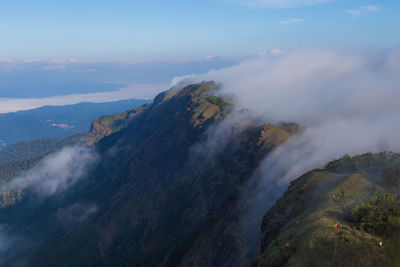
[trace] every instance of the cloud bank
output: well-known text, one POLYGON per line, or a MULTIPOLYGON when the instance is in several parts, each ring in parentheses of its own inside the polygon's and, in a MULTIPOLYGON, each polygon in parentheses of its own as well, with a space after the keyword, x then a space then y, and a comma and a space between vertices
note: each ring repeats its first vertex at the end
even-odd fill
MULTIPOLYGON (((259 121, 277 123, 283 121, 300 123, 305 130, 294 136, 262 160, 260 165, 244 188, 238 205, 247 207, 240 222, 241 228, 241 240, 249 247, 257 248, 259 240, 259 226, 263 216, 268 209, 285 191, 290 181, 315 168, 324 167, 329 161, 347 154, 357 154, 369 152, 391 151, 400 152, 400 49, 371 54, 344 53, 327 50, 300 50, 277 55, 259 57, 245 61, 235 66, 219 70, 214 70, 199 76, 194 75, 175 79, 174 82, 183 84, 208 80, 213 80, 221 85, 216 94, 231 97, 235 106, 234 115, 248 115, 247 121, 259 121)), ((230 118, 209 129, 207 142, 203 146, 203 154, 211 155, 215 154, 215 146, 226 143, 226 139, 232 138, 232 130, 229 126, 230 118)))
POLYGON ((217 94, 233 96, 237 113, 248 108, 266 121, 273 122, 285 121, 298 123, 304 126, 306 130, 279 148, 265 160, 261 168, 266 165, 265 179, 279 179, 280 183, 285 184, 308 170, 324 166, 328 161, 346 154, 355 154, 369 152, 378 152, 384 150, 400 151, 400 126, 398 122, 400 117, 400 106, 397 102, 400 98, 400 49, 394 49, 390 51, 372 54, 343 53, 327 50, 303 50, 286 53, 278 56, 261 57, 245 61, 238 65, 220 70, 214 70, 204 75, 184 77, 191 82, 196 81, 213 80, 223 85, 217 94))

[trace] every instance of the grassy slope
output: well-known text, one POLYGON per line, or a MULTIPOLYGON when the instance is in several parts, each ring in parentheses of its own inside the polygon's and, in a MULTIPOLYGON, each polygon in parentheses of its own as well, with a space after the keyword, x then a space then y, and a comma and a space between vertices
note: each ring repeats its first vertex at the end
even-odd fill
POLYGON ((151 105, 145 104, 134 109, 118 113, 111 115, 105 115, 93 121, 91 125, 91 128, 88 135, 88 141, 87 141, 89 145, 93 145, 99 141, 104 137, 121 130, 127 127, 130 121, 151 105))
POLYGON ((389 168, 398 167, 399 161, 399 155, 387 154, 367 154, 357 157, 350 157, 346 156, 340 160, 331 162, 325 170, 315 170, 301 177, 293 182, 285 194, 270 210, 265 216, 263 221, 262 252, 253 264, 255 266, 384 266, 400 266, 400 255, 396 252, 400 251, 399 237, 397 233, 386 235, 371 234, 363 230, 359 223, 355 222, 351 219, 351 213, 355 206, 361 202, 371 198, 376 191, 383 192, 397 193, 398 187, 384 179, 382 173, 389 168), (333 226, 338 222, 342 223, 344 228, 338 229, 333 226), (383 247, 378 246, 379 240, 383 240, 383 247))

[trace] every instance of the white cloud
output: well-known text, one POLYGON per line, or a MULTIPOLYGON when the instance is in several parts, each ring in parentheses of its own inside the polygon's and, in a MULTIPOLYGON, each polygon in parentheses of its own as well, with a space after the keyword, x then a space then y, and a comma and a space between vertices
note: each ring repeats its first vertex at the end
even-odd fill
POLYGON ((275 56, 281 55, 285 53, 283 50, 277 49, 271 49, 270 51, 270 55, 275 56))
POLYGON ((30 187, 42 197, 47 197, 66 190, 72 186, 86 175, 89 168, 97 162, 97 154, 90 148, 78 146, 66 147, 60 151, 49 155, 43 159, 34 167, 21 176, 17 177, 5 184, 1 185, 0 189, 2 192, 17 189, 22 189, 28 187, 30 187))
MULTIPOLYGON (((349 54, 326 50, 302 50, 293 52, 287 52, 277 57, 269 56, 254 58, 228 68, 210 72, 204 75, 188 77, 191 82, 196 81, 212 80, 222 84, 217 94, 223 96, 231 96, 235 105, 235 114, 242 116, 249 114, 243 121, 264 122, 276 123, 282 121, 297 122, 306 128, 303 132, 293 137, 270 154, 264 159, 250 181, 249 188, 243 193, 249 204, 249 214, 243 227, 253 228, 257 226, 269 205, 272 205, 287 187, 290 181, 315 168, 321 168, 331 160, 347 154, 351 155, 369 152, 378 152, 388 150, 400 153, 400 126, 398 122, 400 117, 400 106, 397 101, 400 97, 400 49, 372 55, 349 54), (254 218, 254 224, 249 223, 249 219, 254 218)), ((230 118, 209 130, 203 154, 210 155, 215 151, 215 144, 224 144, 234 131, 228 127, 230 118)))
POLYGON ((252 56, 259 57, 274 56, 278 56, 283 54, 284 52, 284 51, 279 49, 273 48, 275 49, 272 49, 268 51, 265 50, 259 51, 252 56))
POLYGON ((361 9, 367 11, 374 12, 379 10, 379 7, 370 5, 366 6, 361 7, 361 9))
POLYGON ((58 209, 57 214, 57 218, 62 224, 66 225, 78 223, 82 222, 92 214, 96 212, 98 208, 96 204, 89 204, 75 203, 65 208, 62 208, 58 209))
POLYGON ((260 51, 255 54, 257 56, 264 56, 268 55, 268 52, 266 51, 260 51))
POLYGON ((332 1, 333 0, 229 0, 227 1, 235 3, 251 8, 270 8, 274 9, 287 8, 293 8, 297 7, 313 5, 320 4, 332 1))
POLYGON ((377 56, 338 53, 326 50, 304 50, 284 54, 278 57, 260 57, 246 61, 236 66, 216 71, 211 71, 204 75, 190 77, 191 81, 213 80, 223 84, 219 94, 233 96, 237 111, 251 109, 267 122, 294 121, 306 127, 306 131, 277 150, 271 157, 267 158, 265 164, 274 166, 282 172, 277 177, 281 177, 284 183, 313 168, 321 167, 329 161, 344 154, 353 154, 386 150, 400 152, 400 125, 398 121, 400 112, 398 83, 400 85, 400 51, 396 50, 377 56))
POLYGON ((359 10, 345 10, 345 12, 353 17, 359 16, 361 15, 361 11, 359 10))
POLYGON ((298 18, 290 18, 290 19, 283 21, 279 22, 283 25, 286 25, 296 23, 300 23, 304 22, 304 19, 298 18))
POLYGON ((357 9, 351 9, 345 10, 346 13, 353 17, 357 17, 362 15, 363 13, 368 12, 375 12, 380 10, 381 9, 377 6, 369 5, 368 6, 364 6, 357 9))

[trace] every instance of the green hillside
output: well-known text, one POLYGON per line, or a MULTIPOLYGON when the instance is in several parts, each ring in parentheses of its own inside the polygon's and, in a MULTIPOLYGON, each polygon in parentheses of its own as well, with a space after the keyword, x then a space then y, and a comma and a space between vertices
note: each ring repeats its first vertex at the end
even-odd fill
POLYGON ((121 130, 127 127, 130 121, 151 105, 145 104, 134 109, 111 115, 105 115, 93 121, 89 132, 87 141, 88 145, 92 145, 96 143, 104 137, 121 130))
POLYGON ((284 195, 268 212, 263 218, 262 229, 261 254, 252 266, 400 266, 400 257, 397 251, 400 251, 400 201, 397 197, 400 183, 400 154, 386 153, 375 154, 369 153, 353 157, 345 156, 328 164, 325 169, 312 171, 293 181, 284 195), (382 246, 378 243, 382 240, 382 246), (334 225, 340 223, 339 227, 334 225))

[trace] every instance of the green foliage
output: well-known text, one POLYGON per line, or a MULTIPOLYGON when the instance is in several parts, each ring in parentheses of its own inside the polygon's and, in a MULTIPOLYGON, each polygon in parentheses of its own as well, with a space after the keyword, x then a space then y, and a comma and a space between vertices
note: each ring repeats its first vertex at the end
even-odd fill
POLYGON ((0 150, 0 164, 26 160, 38 157, 60 149, 65 146, 75 144, 82 140, 87 134, 76 134, 65 139, 47 138, 39 139, 28 141, 21 142, 0 150))
POLYGON ((364 154, 352 156, 348 155, 347 154, 340 158, 330 162, 326 165, 326 169, 330 171, 342 173, 360 172, 376 172, 383 171, 389 168, 399 167, 400 155, 395 153, 387 152, 375 153, 369 152, 364 154))
POLYGON ((354 208, 352 212, 352 221, 360 224, 361 228, 370 233, 375 234, 391 235, 400 232, 400 201, 397 196, 389 193, 384 193, 380 195, 376 192, 374 196, 368 200, 361 203, 354 208))
POLYGON ((149 104, 144 104, 131 110, 126 111, 118 113, 111 115, 105 115, 93 121, 91 127, 88 137, 87 144, 92 145, 96 143, 104 137, 121 130, 127 127, 127 126, 133 118, 140 114, 150 106, 149 104))
POLYGON ((338 159, 332 161, 328 163, 329 164, 325 167, 328 169, 333 170, 347 171, 352 172, 350 171, 355 171, 356 167, 355 159, 347 154, 342 157, 338 159))
MULTIPOLYGON (((29 141, 21 142, 6 148, 0 151, 0 186, 6 183, 12 179, 22 174, 26 171, 33 167, 44 157, 49 154, 57 151, 61 149, 65 146, 72 145, 80 142, 86 134, 77 134, 62 140, 49 138, 29 141)), ((23 188, 8 188, 10 189, 0 191, 0 209, 18 203, 23 197, 23 188)))
POLYGON ((223 113, 227 111, 230 106, 231 105, 226 102, 225 102, 223 98, 215 96, 209 96, 204 98, 209 101, 211 103, 218 106, 219 107, 221 112, 223 113))

